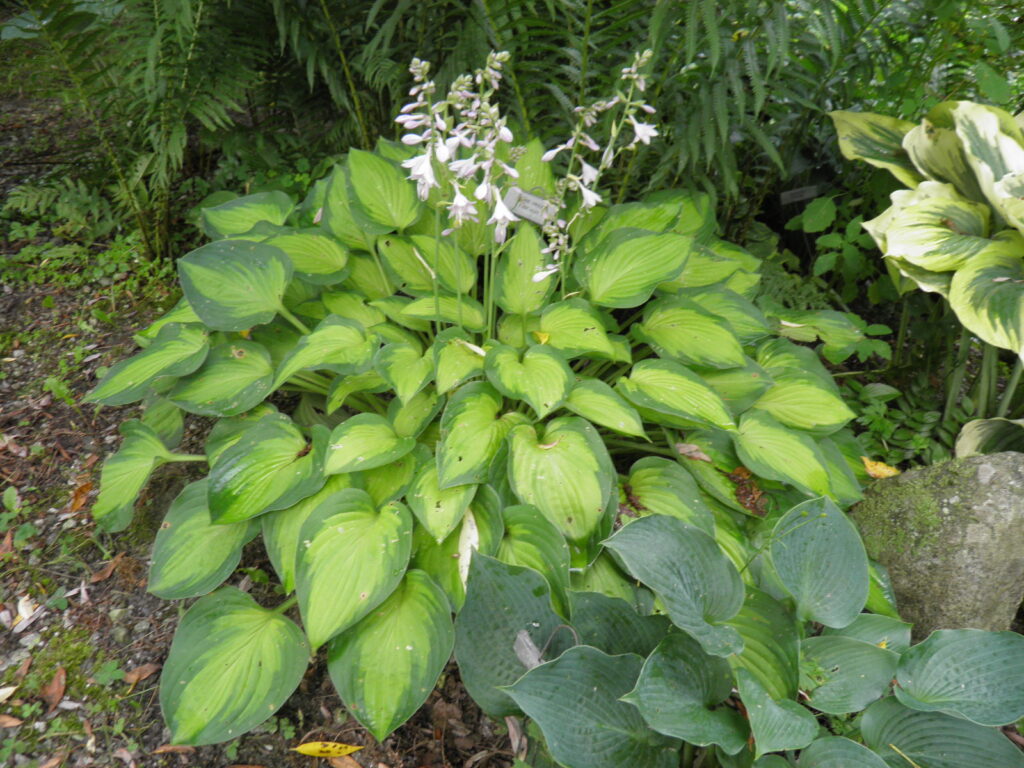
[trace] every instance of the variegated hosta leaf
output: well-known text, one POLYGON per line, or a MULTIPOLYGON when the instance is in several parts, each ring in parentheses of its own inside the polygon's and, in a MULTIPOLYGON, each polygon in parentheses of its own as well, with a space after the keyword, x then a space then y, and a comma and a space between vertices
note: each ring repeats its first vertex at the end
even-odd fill
POLYGON ((750 718, 750 724, 755 743, 755 753, 757 757, 770 752, 801 749, 811 743, 818 734, 818 724, 813 714, 795 701, 788 699, 774 700, 755 677, 742 668, 737 671, 738 688, 750 718))
POLYGON ((325 481, 322 469, 327 439, 326 428, 314 427, 312 445, 308 444, 298 427, 283 415, 273 414, 263 418, 258 424, 244 432, 240 440, 220 454, 212 465, 209 477, 209 505, 211 517, 216 523, 238 522, 271 511, 288 507, 300 499, 317 491, 325 481))
POLYGON ((184 419, 182 409, 165 398, 155 395, 150 395, 143 403, 142 423, 151 428, 168 449, 172 450, 179 445, 184 431, 184 419))
POLYGON ((625 504, 636 516, 661 515, 675 517, 713 536, 715 529, 714 516, 704 499, 693 477, 677 462, 662 457, 647 457, 634 462, 623 487, 625 504))
POLYGON ((330 315, 319 323, 311 333, 302 336, 292 350, 279 365, 274 381, 274 388, 279 387, 293 375, 302 370, 327 370, 341 374, 357 374, 363 372, 370 364, 377 347, 376 339, 369 337, 358 322, 334 315, 330 315))
POLYGON ((910 187, 916 187, 921 178, 903 147, 902 141, 906 133, 915 127, 913 123, 895 118, 871 113, 843 111, 829 112, 838 135, 840 149, 844 157, 853 160, 862 160, 876 167, 890 171, 898 180, 910 187))
POLYGON ((577 417, 560 417, 548 422, 541 438, 533 426, 520 424, 509 433, 510 447, 509 478, 513 491, 522 503, 535 505, 569 540, 582 540, 592 533, 600 522, 608 503, 615 477, 610 457, 595 429, 586 421, 577 417))
POLYGON ((397 502, 391 502, 378 509, 364 490, 344 490, 316 509, 302 527, 296 573, 296 591, 306 633, 313 648, 317 648, 331 638, 352 626, 385 600, 400 582, 406 570, 412 547, 413 520, 408 508, 397 502))
POLYGON ((994 192, 998 196, 1000 212, 1010 225, 1016 228, 1018 232, 1024 233, 1024 171, 1009 173, 994 185, 994 192))
POLYGON ((189 303, 205 325, 214 330, 229 331, 242 331, 271 321, 282 306, 282 297, 292 274, 291 263, 283 252, 271 245, 235 240, 220 240, 200 247, 178 260, 178 271, 183 291, 189 303))
POLYGON ((668 360, 644 360, 634 366, 628 378, 619 379, 618 387, 623 396, 639 407, 683 420, 693 425, 710 426, 729 431, 735 431, 736 425, 724 402, 701 378, 683 366, 668 360))
POLYGON ((722 318, 740 341, 744 344, 751 344, 769 335, 769 325, 764 315, 750 300, 731 290, 719 286, 700 289, 683 289, 678 295, 691 301, 708 312, 722 318))
POLYGON ((350 418, 336 427, 331 433, 324 470, 329 475, 370 469, 388 464, 410 452, 415 447, 415 440, 410 437, 401 437, 396 433, 392 424, 378 414, 361 414, 350 418))
POLYGON ((273 368, 270 356, 263 346, 255 342, 238 339, 213 347, 202 366, 192 374, 179 380, 167 394, 168 399, 181 408, 191 413, 210 416, 234 416, 249 410, 261 402, 271 392, 274 385, 273 368))
POLYGON ((420 234, 409 237, 386 235, 377 239, 377 248, 385 262, 408 293, 415 295, 432 294, 437 284, 446 292, 466 294, 470 292, 476 280, 476 268, 472 258, 447 240, 420 234))
POLYGON ((1010 350, 1019 356, 1024 354, 1024 262, 1021 258, 1021 249, 1012 241, 997 241, 972 260, 954 275, 949 296, 950 304, 962 324, 984 341, 997 347, 1010 350))
POLYGON ((544 345, 534 345, 521 354, 517 350, 502 344, 495 344, 487 353, 485 361, 485 371, 488 378, 497 390, 508 397, 526 401, 541 419, 561 405, 569 394, 573 379, 571 371, 560 353, 544 345))
POLYGON ((462 297, 439 295, 422 297, 411 302, 402 310, 402 315, 410 319, 426 321, 431 320, 444 322, 463 327, 471 331, 482 331, 487 325, 483 306, 473 298, 466 296, 462 297))
POLYGON ((743 649, 739 654, 729 657, 728 661, 734 669, 744 669, 757 679, 773 699, 791 698, 797 695, 799 676, 799 642, 798 626, 795 616, 780 602, 756 588, 747 587, 743 606, 738 613, 726 622, 738 632, 743 642, 743 649))
POLYGON ((375 325, 385 322, 386 316, 381 310, 368 304, 365 297, 357 293, 349 291, 332 291, 321 294, 320 299, 328 312, 357 322, 364 327, 368 329, 375 325))
POLYGON ((538 280, 533 279, 549 262, 547 255, 540 252, 544 245, 535 228, 526 222, 518 225, 516 233, 509 241, 503 254, 498 262, 495 283, 495 301, 507 314, 523 316, 531 314, 541 309, 556 280, 555 273, 538 280))
POLYGON ((902 144, 915 166, 926 178, 951 184, 970 200, 984 202, 985 198, 966 156, 962 142, 956 133, 951 110, 957 102, 946 102, 930 110, 920 124, 912 129, 904 136, 902 144))
POLYGON ((734 437, 738 456, 745 466, 757 475, 792 484, 811 495, 829 495, 831 491, 825 459, 813 438, 806 433, 783 426, 767 412, 753 409, 743 415, 740 421, 738 433, 734 437))
POLYGON ((343 405, 350 395, 359 392, 368 392, 375 393, 387 390, 389 384, 374 369, 363 373, 347 376, 339 376, 334 379, 329 388, 325 405, 325 413, 331 414, 343 405))
POLYGON ((548 344, 563 353, 567 359, 583 355, 596 355, 600 357, 614 358, 615 353, 601 318, 593 307, 582 299, 576 298, 548 305, 541 316, 539 330, 532 334, 544 344, 548 344))
MULTIPOLYGON (((405 314, 404 310, 412 304, 414 300, 404 296, 392 295, 370 301, 371 306, 383 312, 392 323, 404 329, 421 332, 425 332, 431 330, 430 320, 405 314)), ((414 336, 407 342, 418 348, 422 348, 420 340, 414 336)), ((373 330, 379 333, 387 326, 383 324, 373 330)), ((387 335, 383 337, 392 340, 387 335)))
MULTIPOLYGON (((350 248, 364 251, 372 248, 373 238, 366 233, 352 215, 347 167, 338 163, 326 179, 325 192, 321 210, 321 226, 346 246, 350 248)), ((365 261, 373 265, 373 269, 379 271, 368 254, 365 261)), ((350 254, 350 268, 357 259, 355 254, 350 254)))
POLYGON ((119 429, 124 439, 119 450, 104 461, 100 478, 100 492, 92 511, 92 516, 100 529, 110 532, 120 531, 127 527, 131 519, 135 501, 154 469, 174 458, 151 428, 135 419, 122 423, 119 429))
POLYGON ((372 221, 388 230, 401 230, 414 223, 421 215, 422 205, 417 198, 415 188, 406 178, 402 170, 387 160, 372 153, 354 149, 348 153, 348 174, 351 194, 358 202, 363 211, 372 221))
POLYGON ((646 437, 641 417, 637 411, 607 384, 599 379, 589 378, 579 378, 573 387, 565 404, 565 408, 594 423, 624 434, 641 437, 646 437))
POLYGON ((457 328, 449 328, 438 334, 432 347, 435 366, 435 386, 442 395, 470 378, 483 375, 485 351, 471 342, 469 335, 457 328))
POLYGON ((191 373, 201 366, 209 352, 208 335, 205 329, 195 325, 185 325, 174 323, 162 327, 154 340, 144 349, 132 357, 115 364, 96 387, 85 398, 85 402, 98 402, 108 405, 121 405, 141 400, 146 394, 154 381, 163 376, 183 376, 191 373))
POLYGON ((375 506, 379 507, 391 501, 401 499, 411 487, 421 468, 428 465, 434 466, 434 457, 427 445, 417 444, 411 451, 395 461, 375 468, 345 476, 351 477, 355 486, 363 489, 369 494, 375 506))
POLYGON ((492 464, 513 424, 511 419, 500 416, 504 401, 500 394, 486 382, 472 382, 461 387, 449 400, 441 420, 441 440, 438 447, 437 464, 440 486, 444 488, 486 481, 492 464))
POLYGON ((257 425, 265 416, 278 413, 277 409, 271 404, 264 402, 247 412, 234 417, 224 418, 217 421, 206 437, 205 448, 208 463, 211 467, 223 452, 238 442, 247 431, 257 425))
POLYGON ((175 305, 175 306, 144 329, 136 333, 134 337, 141 346, 148 346, 147 342, 152 341, 163 327, 172 323, 187 324, 198 324, 202 322, 183 296, 175 305))
POLYGON ((633 326, 632 332, 635 337, 651 346, 660 357, 666 357, 683 363, 715 368, 730 368, 744 365, 745 359, 740 342, 726 322, 688 299, 671 297, 654 302, 646 311, 643 323, 633 326))
POLYGON ((960 268, 991 244, 988 235, 990 213, 988 206, 964 200, 928 199, 903 208, 896 213, 886 231, 886 256, 905 260, 916 266, 935 272, 952 271, 960 268))
POLYGON ((201 214, 204 230, 208 236, 218 239, 245 234, 258 224, 263 223, 276 227, 282 226, 295 206, 289 195, 281 191, 271 191, 258 193, 234 199, 216 206, 203 208, 201 214))
POLYGON ((615 231, 575 263, 574 273, 584 287, 590 300, 601 306, 627 308, 640 306, 649 298, 658 284, 672 280, 682 271, 690 252, 693 242, 691 238, 671 232, 656 234, 644 229, 623 228, 615 231))
POLYGON ((776 378, 774 383, 752 406, 767 412, 784 425, 821 434, 829 434, 841 428, 855 416, 839 395, 830 388, 825 388, 815 376, 803 374, 790 374, 776 378))
POLYGON ((387 413, 389 421, 393 424, 396 433, 401 437, 417 437, 430 425, 445 403, 433 388, 427 388, 414 395, 408 402, 403 404, 398 398, 394 399, 389 403, 387 413))
POLYGON ((567 596, 569 588, 570 564, 570 552, 565 540, 558 529, 533 505, 510 505, 501 510, 504 526, 504 534, 497 549, 496 558, 507 564, 529 567, 543 575, 549 585, 556 608, 563 612, 568 609, 567 596))
POLYGON ((406 496, 406 501, 420 523, 438 543, 442 542, 460 523, 472 500, 479 486, 475 484, 456 485, 441 489, 438 483, 438 472, 433 463, 429 463, 420 470, 406 496))
MULTIPOLYGON (((748 358, 745 367, 721 370, 701 368, 694 371, 722 400, 733 414, 739 414, 747 410, 773 383, 773 377, 753 360, 748 358)), ((819 378, 815 377, 816 381, 821 382, 819 378)))
POLYGON ((243 546, 255 536, 257 528, 251 520, 224 525, 212 524, 207 501, 207 479, 187 485, 174 500, 155 538, 147 588, 149 592, 165 599, 182 599, 207 594, 221 584, 233 571, 240 560, 243 546))
POLYGON ((1024 134, 1011 115, 995 107, 962 101, 952 111, 957 135, 962 141, 967 160, 974 172, 982 192, 997 211, 1001 210, 1001 195, 995 189, 996 184, 1009 174, 1018 174, 1024 171, 1024 134))
POLYGON ((184 616, 175 635, 161 678, 160 689, 161 708, 175 744, 203 745, 231 740, 247 732, 273 715, 298 686, 308 665, 310 650, 300 629, 289 619, 275 611, 263 609, 248 595, 232 587, 225 587, 198 600, 184 616))
POLYGON ((340 242, 316 229, 292 231, 269 238, 264 242, 281 250, 289 257, 297 276, 311 283, 319 285, 330 285, 341 281, 347 276, 348 251, 340 242))
POLYGON ((409 570, 402 582, 389 597, 356 625, 333 639, 329 646, 328 667, 331 679, 348 711, 380 741, 411 717, 429 696, 451 655, 454 643, 454 631, 449 604, 444 592, 423 571, 409 570))
POLYGON ((388 344, 381 348, 374 357, 374 369, 387 381, 391 384, 400 400, 405 404, 430 382, 434 375, 433 355, 429 350, 425 355, 413 346, 405 344, 388 344))

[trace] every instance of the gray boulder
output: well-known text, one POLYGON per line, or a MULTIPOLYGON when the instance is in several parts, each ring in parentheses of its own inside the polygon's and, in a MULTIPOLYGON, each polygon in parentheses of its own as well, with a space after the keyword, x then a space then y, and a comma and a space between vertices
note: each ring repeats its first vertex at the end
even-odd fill
POLYGON ((851 510, 851 516, 861 532, 869 556, 886 566, 890 574, 902 618, 914 623, 914 639, 923 639, 934 629, 948 628, 1009 629, 1024 596, 1024 453, 1008 452, 959 459, 907 472, 892 478, 877 481, 866 491, 865 499, 851 510))

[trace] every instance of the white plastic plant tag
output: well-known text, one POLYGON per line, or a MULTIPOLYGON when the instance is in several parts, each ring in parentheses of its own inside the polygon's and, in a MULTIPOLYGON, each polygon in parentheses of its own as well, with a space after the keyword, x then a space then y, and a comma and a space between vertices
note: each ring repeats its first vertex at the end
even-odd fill
POLYGON ((512 187, 506 194, 503 201, 507 208, 515 215, 539 225, 554 217, 558 210, 556 205, 539 196, 525 191, 518 187, 512 187))

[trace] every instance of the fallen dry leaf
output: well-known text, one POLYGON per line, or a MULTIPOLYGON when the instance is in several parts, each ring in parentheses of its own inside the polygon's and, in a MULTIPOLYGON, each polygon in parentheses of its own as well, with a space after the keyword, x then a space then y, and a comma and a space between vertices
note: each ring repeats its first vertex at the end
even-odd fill
POLYGON ((0 728, 10 728, 20 726, 23 722, 22 720, 6 714, 0 714, 0 728))
POLYGON ((712 459, 704 453, 697 444, 679 443, 674 446, 680 455, 691 460, 697 460, 712 463, 712 459))
POLYGON ((151 754, 179 753, 184 754, 195 752, 195 747, 184 745, 174 745, 167 744, 159 746, 151 754))
POLYGON ((90 583, 98 583, 107 579, 112 575, 117 566, 124 557, 124 553, 118 553, 115 557, 100 569, 93 574, 90 579, 90 583))
POLYGON ((40 768, 58 768, 66 759, 69 753, 63 752, 57 754, 49 760, 41 765, 40 768))
POLYGON ((13 541, 13 528, 7 531, 7 533, 0 545, 0 555, 10 554, 14 552, 13 541))
POLYGON ((83 469, 89 469, 97 463, 99 459, 99 454, 91 454, 85 461, 83 465, 83 469))
POLYGON ((2 704, 11 698, 11 697, 17 689, 19 685, 14 685, 10 686, 0 687, 0 704, 2 704))
POLYGON ((159 664, 147 663, 125 673, 123 680, 133 686, 139 682, 146 679, 156 673, 160 668, 159 664))
POLYGON ((349 756, 343 756, 339 757, 333 757, 328 759, 328 764, 333 768, 362 768, 358 762, 349 756))
POLYGON ((15 674, 14 679, 19 685, 27 675, 33 660, 33 656, 27 656, 18 668, 15 674))
POLYGON ((76 487, 72 494, 69 506, 69 512, 73 514, 78 512, 86 504, 90 492, 93 488, 93 482, 86 481, 76 487))
POLYGON ((123 761, 130 768, 137 768, 137 765, 131 753, 126 748, 121 748, 113 752, 113 756, 123 761))
POLYGON ((47 714, 53 713, 57 708, 64 696, 66 684, 66 672, 63 667, 59 667, 50 682, 40 691, 40 696, 49 706, 47 714))
POLYGON ((890 466, 880 461, 873 461, 865 456, 861 456, 862 461, 869 476, 875 479, 880 479, 892 477, 900 474, 901 472, 898 468, 890 466))

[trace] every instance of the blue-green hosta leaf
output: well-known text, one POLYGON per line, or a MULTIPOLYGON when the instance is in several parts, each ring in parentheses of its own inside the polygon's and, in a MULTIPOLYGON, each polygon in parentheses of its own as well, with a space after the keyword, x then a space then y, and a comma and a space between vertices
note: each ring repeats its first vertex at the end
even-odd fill
POLYGON ((483 349, 472 343, 468 335, 457 328, 449 328, 438 334, 432 348, 434 356, 435 370, 435 385, 439 394, 444 394, 465 381, 476 376, 484 375, 484 360, 486 353, 483 349))
POLYGON ((903 147, 903 137, 916 126, 911 122, 872 113, 844 111, 834 111, 829 113, 837 133, 841 152, 847 159, 864 161, 873 166, 890 171, 901 183, 915 188, 922 179, 903 147))
POLYGON ((191 373, 201 366, 209 351, 208 335, 204 328, 194 325, 169 324, 163 327, 152 342, 139 353, 114 365, 95 388, 85 398, 85 402, 98 402, 108 405, 122 405, 140 400, 146 395, 154 381, 163 376, 183 376, 191 373))
POLYGON ((524 222, 519 225, 515 235, 510 238, 503 254, 498 262, 495 281, 495 301, 507 314, 523 316, 531 314, 541 309, 554 286, 557 278, 555 274, 548 275, 538 281, 533 279, 549 262, 549 258, 540 251, 545 246, 533 225, 524 222))
POLYGON ((389 229, 400 230, 412 225, 421 215, 422 205, 416 195, 415 187, 405 178, 405 174, 394 164, 372 153, 352 148, 348 155, 348 175, 351 195, 359 204, 367 216, 375 223, 389 229))
POLYGON ((160 691, 161 708, 175 744, 203 745, 231 740, 247 732, 273 715, 298 686, 308 665, 310 650, 300 629, 289 619, 275 611, 263 609, 248 595, 232 587, 225 587, 198 600, 184 616, 175 635, 161 678, 160 691))
POLYGON ((677 462, 662 457, 647 457, 634 462, 623 487, 625 498, 624 503, 639 516, 660 515, 675 517, 713 536, 715 529, 714 515, 703 498, 692 476, 677 462))
POLYGON ((734 438, 738 455, 745 466, 756 474, 767 478, 790 483, 809 495, 825 495, 831 492, 826 462, 819 448, 811 436, 803 432, 785 427, 765 411, 753 409, 741 416, 739 429, 734 438))
POLYGON ((905 706, 922 711, 941 711, 959 716, 981 725, 995 726, 1008 725, 1024 716, 1024 636, 1011 631, 993 632, 972 629, 934 631, 925 641, 902 653, 896 675, 896 696, 905 706))
POLYGON ((539 437, 532 425, 519 425, 509 432, 510 450, 508 476, 513 491, 522 503, 535 505, 569 540, 582 540, 595 530, 604 515, 614 483, 614 468, 606 448, 594 428, 586 421, 577 417, 559 417, 547 423, 543 436, 539 437))
POLYGON ((1021 287, 1024 282, 1024 262, 1021 258, 1021 248, 1011 241, 997 241, 954 274, 949 295, 949 302, 961 323, 984 341, 997 347, 1010 350, 1019 357, 1024 353, 1024 292, 1021 287))
POLYGON ((403 285, 406 292, 416 295, 432 294, 436 285, 451 293, 469 293, 476 281, 476 267, 472 258, 459 248, 444 239, 440 240, 428 235, 413 235, 409 237, 385 235, 377 239, 377 247, 385 262, 394 274, 397 282, 403 285))
POLYGON ((313 648, 317 648, 331 638, 351 627, 386 599, 400 582, 406 571, 412 548, 413 519, 408 509, 398 502, 391 502, 377 509, 368 494, 360 489, 347 489, 340 492, 318 507, 302 526, 295 576, 296 592, 307 635, 313 648))
POLYGON ((801 752, 799 764, 801 768, 889 768, 883 759, 864 746, 847 738, 836 736, 827 736, 817 739, 801 752))
POLYGON ((482 331, 486 326, 484 308, 477 300, 467 296, 460 297, 443 295, 427 296, 413 300, 401 311, 404 317, 416 320, 433 320, 461 326, 471 331, 482 331))
POLYGON ((631 574, 655 592, 662 601, 672 621, 694 637, 708 653, 722 657, 743 651, 743 640, 737 631, 723 623, 735 616, 743 605, 744 586, 738 571, 708 534, 675 518, 655 514, 627 524, 604 543, 613 552, 631 574))
POLYGON ((207 480, 203 479, 186 486, 174 500, 155 538, 148 581, 147 591, 164 599, 182 599, 207 594, 220 585, 234 570, 240 560, 243 546, 256 535, 258 528, 251 520, 219 526, 211 522, 207 500, 207 480))
POLYGON ((255 342, 237 339, 213 347, 200 368, 190 375, 179 380, 167 394, 168 399, 181 408, 191 413, 210 416, 234 416, 249 410, 260 403, 274 388, 273 369, 270 356, 263 346, 255 342))
POLYGON ((642 665, 641 657, 634 655, 610 656, 588 646, 578 646, 567 651, 555 660, 534 668, 508 689, 509 694, 528 716, 540 726, 552 756, 566 768, 593 768, 597 766, 644 766, 648 768, 673 768, 679 761, 679 742, 652 732, 638 710, 620 699, 633 688, 642 665))
POLYGON ((830 437, 828 438, 819 438, 817 442, 822 454, 829 477, 829 481, 833 497, 842 508, 847 508, 860 501, 863 497, 863 490, 857 476, 856 471, 864 467, 860 460, 860 450, 855 454, 860 466, 855 470, 837 443, 830 437))
POLYGON ((462 681, 473 700, 492 718, 519 714, 518 707, 508 694, 506 688, 520 678, 530 667, 530 658, 524 659, 523 646, 545 650, 548 657, 553 658, 572 642, 571 634, 564 628, 564 620, 552 610, 548 585, 540 574, 529 568, 507 565, 478 552, 474 554, 470 563, 465 602, 456 619, 455 658, 459 666, 462 681))
POLYGON ((119 450, 104 461, 100 478, 100 492, 92 511, 92 516, 100 529, 110 532, 124 530, 131 520, 135 501, 154 469, 174 458, 151 428, 135 419, 123 422, 119 429, 124 439, 119 450))
POLYGON ((363 372, 370 365, 377 347, 376 339, 367 335, 363 328, 358 322, 330 314, 316 326, 311 333, 301 337, 291 352, 282 361, 278 367, 274 381, 274 388, 279 387, 300 370, 327 370, 342 374, 357 374, 363 372))
POLYGON ((813 620, 831 627, 844 627, 853 622, 862 610, 867 599, 869 582, 867 555, 857 530, 843 512, 829 499, 823 497, 806 501, 794 507, 777 522, 772 532, 769 551, 773 566, 780 580, 796 601, 798 614, 802 620, 813 620))
POLYGON ((665 360, 644 360, 634 365, 628 378, 620 379, 618 386, 624 397, 639 407, 682 420, 696 426, 709 426, 729 431, 735 431, 736 425, 724 402, 702 379, 684 366, 665 360))
POLYGON ((698 643, 686 634, 678 633, 666 637, 645 662, 635 688, 622 699, 636 705, 647 723, 659 732, 698 746, 720 745, 727 754, 736 754, 746 743, 749 731, 744 719, 739 712, 721 704, 731 693, 733 685, 732 670, 724 659, 707 654, 698 643))
POLYGON ((388 405, 388 419, 393 424, 396 433, 401 437, 417 437, 431 423, 444 405, 444 401, 431 387, 414 395, 406 404, 395 398, 388 405))
POLYGON ((960 101, 952 111, 956 132, 962 143, 969 164, 973 170, 981 190, 996 210, 1001 209, 1001 197, 994 186, 1009 174, 1024 171, 1024 139, 1021 128, 1010 114, 991 106, 960 101))
POLYGON ((988 206, 963 199, 958 200, 933 198, 903 208, 895 214, 885 233, 887 248, 885 256, 902 259, 914 265, 930 271, 939 272, 957 270, 991 244, 988 233, 990 215, 988 206))
POLYGON ((184 431, 184 419, 182 409, 162 396, 150 395, 143 403, 144 410, 141 419, 142 423, 149 427, 159 438, 168 449, 172 450, 179 445, 184 431))
POLYGON ((443 591, 423 571, 409 570, 402 582, 387 599, 358 623, 332 640, 328 652, 328 668, 332 682, 349 712, 380 741, 411 717, 431 693, 452 652, 454 637, 450 606, 443 591))
POLYGON ((923 712, 906 708, 894 697, 887 697, 869 706, 861 718, 861 730, 865 743, 885 760, 890 768, 910 767, 931 768, 1024 768, 1024 753, 1000 732, 959 718, 937 712, 923 712))
POLYGON ((568 396, 572 386, 573 378, 571 371, 560 353, 544 345, 533 345, 523 353, 503 344, 495 344, 487 353, 485 361, 485 371, 488 378, 497 390, 508 397, 526 401, 536 413, 538 418, 542 418, 560 406, 568 396))
POLYGON ((565 404, 565 408, 594 423, 624 434, 639 437, 646 437, 642 420, 638 412, 626 400, 600 379, 582 377, 577 379, 565 404))
POLYGON ((727 323, 689 299, 671 297, 660 300, 652 304, 646 312, 643 323, 633 326, 632 332, 637 339, 650 345, 660 357, 666 357, 683 363, 715 368, 730 368, 742 366, 747 362, 740 342, 727 323))
POLYGON ((437 452, 439 481, 442 488, 486 481, 492 464, 513 424, 511 420, 500 416, 504 398, 491 386, 484 382, 473 382, 460 388, 449 400, 441 420, 441 441, 437 452))
POLYGON ((370 469, 388 464, 400 458, 411 451, 415 445, 414 438, 398 436, 390 422, 376 414, 361 414, 350 418, 336 427, 331 433, 324 470, 329 475, 370 469))
POLYGON ((271 237, 264 242, 281 250, 288 256, 293 266, 295 274, 308 282, 319 285, 331 285, 339 282, 347 277, 348 250, 337 240, 322 233, 316 229, 291 231, 271 237))
POLYGON ((755 743, 755 752, 757 757, 770 752, 801 749, 812 743, 818 732, 818 724, 813 714, 796 702, 789 699, 775 700, 753 675, 741 667, 737 672, 738 690, 747 711, 755 743))
POLYGON ((833 389, 824 387, 815 375, 790 373, 775 378, 774 383, 752 406, 757 409, 767 412, 783 425, 821 434, 829 434, 841 428, 856 416, 833 389))
POLYGON ((442 542, 460 523, 478 488, 477 484, 469 484, 450 486, 443 489, 439 488, 437 467, 432 463, 428 463, 420 471, 406 495, 406 501, 420 523, 434 538, 438 543, 442 542))
POLYGON ((282 226, 295 206, 289 195, 281 191, 271 191, 258 193, 233 199, 219 205, 202 209, 201 214, 204 232, 213 239, 221 239, 245 234, 262 222, 277 227, 282 226))
POLYGON ((638 307, 649 299, 658 284, 672 280, 682 271, 691 250, 692 238, 673 233, 654 233, 641 229, 625 228, 613 232, 596 247, 576 261, 574 272, 592 302, 602 306, 621 308, 638 307))
POLYGON ((548 305, 541 316, 539 330, 533 334, 544 343, 562 352, 567 359, 583 355, 596 355, 601 357, 614 358, 615 352, 602 321, 596 310, 587 302, 581 299, 576 298, 548 305))
POLYGON ((532 568, 544 576, 550 587, 553 601, 558 609, 564 613, 567 608, 566 596, 569 589, 570 573, 570 555, 568 546, 560 531, 536 507, 529 505, 508 505, 501 511, 504 533, 494 555, 504 563, 532 568))
POLYGON ((403 403, 407 402, 430 382, 434 375, 433 356, 429 350, 425 355, 413 346, 404 344, 388 344, 381 348, 374 357, 374 368, 394 389, 397 396, 403 403))
POLYGON ((811 684, 808 705, 817 710, 831 714, 844 714, 860 712, 869 704, 886 693, 894 675, 899 657, 896 653, 856 639, 834 635, 807 638, 801 644, 804 671, 811 684))
POLYGON ((206 326, 214 330, 229 331, 241 331, 270 322, 282 307, 282 298, 292 274, 291 263, 283 252, 271 245, 235 240, 220 240, 200 247, 178 260, 178 272, 185 297, 206 326))
POLYGON ((736 669, 744 669, 756 678, 773 699, 784 699, 796 696, 799 679, 799 647, 800 643, 796 618, 784 605, 765 593, 754 588, 748 588, 741 610, 726 623, 735 629, 743 639, 743 650, 737 655, 729 657, 729 663, 736 669))
POLYGON ((910 647, 912 625, 893 617, 871 613, 862 613, 850 624, 841 628, 825 628, 822 636, 842 636, 869 643, 880 648, 887 649, 900 655, 910 647))

